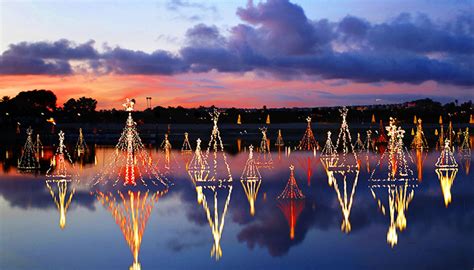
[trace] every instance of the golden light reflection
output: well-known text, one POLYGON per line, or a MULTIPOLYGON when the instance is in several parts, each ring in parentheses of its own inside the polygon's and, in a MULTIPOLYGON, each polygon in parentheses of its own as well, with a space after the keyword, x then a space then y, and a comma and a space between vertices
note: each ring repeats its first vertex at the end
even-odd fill
POLYGON ((71 203, 73 197, 75 193, 75 188, 72 188, 72 190, 68 190, 68 186, 71 180, 63 179, 58 180, 46 180, 46 185, 59 212, 59 228, 64 229, 66 225, 66 219, 67 211, 71 203), (57 190, 57 195, 56 193, 57 190))
POLYGON ((110 212, 116 223, 120 228, 131 251, 133 256, 133 262, 129 269, 132 270, 137 270, 141 269, 138 256, 140 251, 141 244, 144 231, 152 210, 159 197, 163 196, 168 191, 152 192, 148 191, 144 192, 139 191, 134 192, 130 191, 124 193, 120 191, 116 193, 109 192, 105 193, 98 191, 96 195, 97 200, 110 212))
POLYGON ((439 179, 445 205, 447 208, 451 201, 452 201, 451 188, 456 177, 458 170, 457 168, 437 168, 435 171, 439 179))
POLYGON ((207 184, 200 186, 202 189, 202 206, 205 212, 209 225, 211 229, 211 233, 213 237, 213 244, 212 248, 210 252, 210 256, 215 258, 216 261, 222 257, 222 249, 220 243, 222 236, 225 221, 225 217, 227 212, 230 201, 232 190, 232 185, 228 184, 223 185, 209 182, 207 184), (218 193, 221 192, 228 192, 225 201, 224 206, 221 213, 219 213, 219 206, 218 193), (212 193, 211 196, 207 197, 206 194, 209 190, 212 193), (214 209, 211 212, 211 207, 214 209), (211 200, 208 201, 208 197, 211 200), (210 203, 213 205, 210 207, 210 203))
POLYGON ((350 169, 340 170, 342 169, 330 170, 332 173, 332 181, 334 189, 336 192, 338 201, 340 205, 342 212, 343 216, 343 220, 341 226, 341 231, 348 233, 351 231, 351 224, 349 219, 353 203, 355 193, 358 181, 359 173, 358 169, 354 170, 350 169), (339 182, 342 182, 342 189, 343 193, 341 195, 341 188, 338 183, 339 178, 343 178, 339 182), (349 176, 354 176, 353 180, 349 182, 347 178, 349 176))

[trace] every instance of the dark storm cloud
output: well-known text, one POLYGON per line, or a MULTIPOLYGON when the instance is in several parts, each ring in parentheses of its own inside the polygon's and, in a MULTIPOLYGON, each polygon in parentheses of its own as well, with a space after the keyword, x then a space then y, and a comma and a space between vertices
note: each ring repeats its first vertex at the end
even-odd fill
MULTIPOLYGON (((207 72, 213 70, 221 72, 238 72, 255 71, 261 74, 270 74, 278 78, 288 80, 310 76, 316 79, 338 79, 369 83, 388 82, 419 84, 430 80, 449 85, 474 86, 474 71, 472 63, 474 50, 474 19, 468 14, 462 13, 448 22, 440 23, 422 14, 415 15, 403 14, 383 23, 372 23, 364 19, 348 15, 339 21, 330 21, 326 19, 311 20, 301 7, 286 0, 270 0, 257 4, 250 2, 235 13, 243 22, 222 33, 217 26, 198 24, 186 31, 185 44, 176 54, 160 50, 150 53, 120 48, 106 48, 104 52, 96 52, 93 41, 78 45, 65 39, 55 42, 21 43, 12 45, 1 55, 0 74, 69 74, 87 70, 73 67, 69 60, 83 60, 93 72, 127 74, 160 74, 169 75, 188 72, 207 72)), ((175 9, 186 7, 199 8, 200 4, 183 1, 172 1, 168 8, 175 9)))

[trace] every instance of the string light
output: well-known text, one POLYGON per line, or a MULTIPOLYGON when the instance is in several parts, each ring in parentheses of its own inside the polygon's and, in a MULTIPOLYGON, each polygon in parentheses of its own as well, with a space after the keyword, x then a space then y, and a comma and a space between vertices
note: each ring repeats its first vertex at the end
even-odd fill
POLYGON ((312 151, 316 150, 320 147, 319 146, 314 136, 311 126, 311 117, 308 116, 306 119, 307 123, 307 127, 304 134, 302 139, 300 141, 298 148, 299 150, 312 151))
POLYGON ((271 153, 268 139, 266 133, 268 128, 264 127, 263 128, 259 128, 262 134, 262 138, 260 143, 259 154, 256 163, 259 167, 264 168, 271 168, 273 164, 272 156, 271 153))
POLYGON ((86 152, 88 148, 86 143, 83 137, 83 135, 82 128, 79 129, 79 134, 77 142, 75 148, 75 152, 77 156, 80 156, 86 152))
MULTIPOLYGON (((26 141, 24 145, 22 154, 19 160, 17 165, 19 170, 36 170, 40 168, 40 165, 39 160, 36 156, 37 152, 37 150, 35 150, 35 146, 33 145, 32 136, 33 131, 31 127, 30 127, 26 130, 27 136, 27 137, 26 141)), ((39 150, 39 146, 37 144, 38 148, 39 150)))
POLYGON ((49 169, 48 169, 46 173, 46 177, 50 180, 59 180, 66 179, 71 180, 74 167, 71 157, 68 152, 64 143, 65 133, 61 130, 58 135, 59 135, 59 144, 55 153, 52 159, 51 165, 49 169))
POLYGON ((459 150, 462 156, 466 157, 470 157, 471 155, 471 148, 469 136, 469 129, 467 126, 465 130, 463 133, 463 141, 459 150))
POLYGON ((278 200, 278 206, 283 213, 290 227, 290 239, 294 239, 295 233, 296 222, 304 207, 304 199, 305 197, 299 188, 297 184, 296 180, 294 176, 294 166, 290 164, 290 176, 284 190, 282 192, 277 198, 278 200))
POLYGON ((189 141, 188 134, 186 131, 184 134, 184 140, 182 145, 181 152, 186 153, 190 153, 192 152, 192 148, 189 141))
POLYGON ((411 148, 424 150, 428 149, 428 144, 425 136, 423 131, 422 124, 422 120, 423 119, 419 118, 417 120, 417 129, 415 135, 411 144, 411 148))
POLYGON ((357 133, 357 139, 353 147, 355 151, 355 152, 360 153, 364 151, 365 151, 366 148, 365 148, 364 144, 361 139, 360 134, 361 133, 357 133))
POLYGON ((258 167, 253 156, 253 145, 250 145, 249 150, 249 156, 244 167, 243 172, 241 178, 241 183, 243 187, 245 193, 250 206, 250 213, 253 217, 255 214, 255 203, 262 180, 258 167))
POLYGON ((372 172, 369 179, 369 186, 372 195, 384 215, 386 212, 386 208, 374 190, 381 188, 387 188, 387 200, 390 217, 390 224, 387 233, 387 243, 392 247, 398 243, 398 238, 397 229, 403 231, 406 227, 407 223, 405 213, 414 196, 414 188, 417 187, 417 179, 414 175, 413 171, 409 168, 405 153, 406 149, 403 144, 403 139, 405 131, 395 125, 397 119, 390 118, 389 126, 386 128, 389 137, 388 148, 382 155, 376 166, 372 172), (383 169, 386 163, 386 170, 383 169))
POLYGON ((219 117, 220 113, 215 108, 210 114, 211 118, 213 122, 213 129, 211 133, 210 139, 206 153, 206 159, 208 159, 208 164, 212 164, 208 181, 217 181, 220 185, 224 182, 232 182, 232 177, 229 166, 227 162, 227 158, 225 153, 223 144, 217 124, 219 117), (225 167, 226 171, 226 175, 220 175, 219 170, 219 166, 222 162, 225 167), (212 153, 210 152, 212 148, 212 153))
POLYGON ((278 131, 278 135, 275 143, 275 146, 279 147, 283 147, 285 145, 284 142, 280 128, 278 131))
POLYGON ((156 167, 150 162, 151 158, 146 151, 136 128, 136 124, 132 117, 132 112, 135 104, 134 100, 127 99, 123 105, 128 114, 126 124, 115 148, 114 154, 101 173, 95 176, 92 183, 96 185, 100 183, 104 185, 111 181, 115 187, 119 182, 125 185, 135 186, 138 182, 145 186, 150 182, 157 186, 160 184, 167 188, 171 183, 166 177, 162 175, 156 167))
POLYGON ((75 187, 73 187, 68 196, 68 186, 71 180, 65 179, 48 179, 46 181, 46 185, 60 214, 59 223, 59 228, 64 229, 66 225, 66 217, 67 211, 71 203, 73 197, 75 193, 75 187), (57 196, 55 190, 51 185, 55 182, 57 191, 57 196))
POLYGON ((196 188, 198 204, 202 203, 203 198, 202 187, 196 184, 199 182, 203 182, 207 181, 210 173, 210 168, 206 159, 201 150, 201 141, 198 137, 195 152, 188 166, 188 173, 192 181, 196 188))

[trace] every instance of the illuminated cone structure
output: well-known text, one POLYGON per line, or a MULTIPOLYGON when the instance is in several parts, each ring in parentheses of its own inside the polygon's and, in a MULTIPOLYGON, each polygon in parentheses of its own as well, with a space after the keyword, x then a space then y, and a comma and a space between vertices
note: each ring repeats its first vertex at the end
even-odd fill
POLYGON ((203 154, 201 150, 201 141, 198 137, 196 147, 194 155, 189 163, 187 171, 192 181, 196 188, 197 196, 198 203, 201 204, 203 199, 202 186, 197 184, 198 183, 204 182, 208 181, 210 170, 209 164, 207 162, 206 158, 203 154))
POLYGON ((457 174, 458 170, 458 164, 455 159, 454 155, 449 146, 449 141, 447 138, 445 141, 445 146, 440 155, 435 165, 436 167, 435 171, 437 175, 440 182, 441 190, 443 195, 445 206, 448 207, 452 200, 451 189, 457 174))
POLYGON ((428 148, 428 144, 425 136, 423 131, 422 124, 422 119, 420 118, 418 119, 417 120, 417 129, 415 135, 411 144, 411 148, 416 149, 427 150, 428 148))
POLYGON ((253 156, 253 147, 252 144, 249 148, 249 156, 246 162, 241 178, 241 183, 245 192, 248 201, 250 206, 250 213, 253 217, 255 214, 255 203, 262 180, 258 167, 253 156))
POLYGON ((357 139, 353 147, 354 150, 358 153, 360 153, 366 150, 366 149, 363 142, 362 141, 361 136, 360 138, 360 133, 357 133, 357 139))
POLYGON ((273 164, 272 156, 270 150, 270 145, 266 134, 267 130, 266 126, 265 128, 260 128, 261 134, 262 132, 262 137, 259 150, 258 157, 256 162, 259 167, 264 168, 271 168, 273 164))
POLYGON ((336 147, 333 145, 331 137, 331 131, 327 131, 327 138, 324 146, 321 152, 320 158, 321 162, 323 165, 327 175, 328 179, 328 184, 332 187, 333 171, 328 169, 337 165, 338 157, 336 147))
POLYGON ((129 190, 125 192, 119 191, 115 193, 109 192, 104 193, 99 191, 96 192, 96 199, 110 212, 116 223, 120 228, 129 247, 133 256, 133 262, 129 269, 132 270, 137 270, 141 269, 139 261, 139 255, 142 239, 146 225, 154 206, 158 199, 165 194, 167 190, 158 192, 144 191, 133 191, 129 190))
POLYGON ((471 149, 469 133, 469 129, 467 126, 465 130, 463 133, 463 138, 462 143, 459 150, 462 156, 466 157, 470 157, 471 155, 471 149))
POLYGON ((74 171, 74 166, 71 157, 68 152, 64 143, 65 135, 62 130, 58 133, 59 137, 59 144, 55 153, 51 161, 51 167, 47 170, 46 174, 46 178, 51 181, 72 180, 74 171))
POLYGON ((171 156, 172 146, 169 140, 169 135, 167 134, 165 134, 165 136, 160 146, 161 150, 162 149, 164 156, 164 168, 167 172, 171 167, 171 156))
POLYGON ((186 131, 184 134, 184 139, 181 150, 184 153, 192 153, 192 148, 189 141, 188 134, 186 131))
POLYGON ((285 145, 284 142, 281 131, 282 130, 278 130, 278 134, 275 144, 276 147, 283 147, 285 145))
POLYGON ((390 225, 387 234, 387 241, 392 247, 397 244, 398 240, 397 229, 402 232, 406 227, 407 223, 405 213, 414 196, 414 190, 417 186, 417 179, 414 175, 413 170, 409 168, 408 162, 406 158, 406 151, 403 144, 404 130, 395 125, 396 120, 390 117, 390 122, 387 128, 389 139, 388 148, 381 157, 371 174, 369 181, 369 186, 371 193, 383 215, 386 215, 386 209, 388 209, 390 217, 390 225), (386 206, 383 202, 387 202, 386 206))
POLYGON ((284 215, 289 225, 290 229, 290 239, 294 240, 295 234, 295 229, 298 218, 304 208, 304 201, 305 197, 299 188, 297 184, 296 180, 294 176, 294 167, 292 164, 290 167, 290 176, 285 188, 282 192, 277 198, 278 202, 278 206, 284 215))
POLYGON ((55 179, 51 180, 46 180, 46 186, 50 193, 57 208, 59 212, 59 228, 64 229, 66 225, 66 219, 67 211, 71 203, 73 197, 75 193, 75 187, 68 189, 69 184, 73 181, 66 179, 55 179))
POLYGON ((145 186, 151 183, 157 186, 162 185, 168 187, 170 183, 151 162, 151 158, 148 154, 141 140, 131 113, 132 113, 135 101, 127 99, 127 102, 123 104, 128 114, 125 127, 115 148, 115 153, 106 165, 102 173, 93 178, 93 185, 100 183, 105 184, 112 182, 114 186, 119 183, 126 185, 134 186, 140 183, 145 186))
POLYGON ((351 141, 351 137, 348 124, 347 123, 347 117, 348 109, 344 107, 340 109, 342 121, 338 137, 335 148, 337 152, 337 159, 328 166, 327 170, 331 172, 327 175, 332 177, 332 180, 327 180, 332 183, 337 196, 338 201, 341 207, 343 218, 341 226, 341 230, 346 233, 351 232, 351 224, 349 219, 358 182, 359 170, 359 165, 355 151, 351 141))
POLYGON ((32 135, 33 131, 30 126, 26 131, 27 135, 27 137, 26 141, 24 145, 22 154, 19 160, 18 161, 18 169, 21 170, 35 170, 40 168, 39 160, 38 159, 36 150, 32 140, 32 135))
POLYGON ((196 184, 202 188, 202 206, 205 212, 206 217, 208 221, 213 239, 213 245, 210 252, 211 257, 213 257, 218 261, 222 256, 222 249, 220 243, 224 227, 225 219, 230 201, 232 190, 232 185, 228 182, 223 182, 219 183, 214 181, 215 182, 199 182, 196 184))
POLYGON ((385 148, 388 142, 388 139, 386 134, 385 131, 382 120, 380 120, 379 131, 379 136, 376 138, 375 143, 376 146, 379 152, 380 153, 381 153, 385 152, 385 148))
POLYGON ((210 139, 206 153, 207 164, 208 163, 210 167, 210 172, 207 181, 216 181, 220 184, 227 182, 232 182, 232 177, 229 166, 227 162, 227 158, 225 153, 223 144, 217 124, 220 113, 215 108, 212 113, 210 113, 213 123, 213 127, 210 139))
POLYGON ((367 152, 375 152, 375 146, 374 142, 372 138, 372 132, 371 130, 367 130, 366 133, 366 139, 364 143, 365 148, 367 152))
POLYGON ((76 141, 75 152, 76 156, 80 156, 84 154, 86 152, 88 148, 83 135, 82 128, 79 129, 79 134, 77 142, 76 141))
POLYGON ((300 141, 298 148, 299 150, 310 151, 316 151, 319 147, 319 146, 314 136, 311 126, 311 117, 308 116, 306 119, 307 121, 307 127, 304 134, 302 139, 300 141))

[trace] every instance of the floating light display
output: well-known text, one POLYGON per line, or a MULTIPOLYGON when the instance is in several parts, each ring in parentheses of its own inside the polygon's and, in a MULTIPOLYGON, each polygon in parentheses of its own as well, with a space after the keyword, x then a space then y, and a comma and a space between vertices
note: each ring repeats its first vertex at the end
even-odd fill
POLYGON ((271 168, 273 164, 273 161, 270 149, 270 144, 266 134, 268 128, 264 127, 263 128, 259 128, 262 134, 262 138, 260 143, 260 147, 258 153, 258 157, 256 163, 259 167, 264 168, 271 168))
POLYGON ((88 148, 83 135, 82 128, 79 129, 79 134, 77 142, 76 141, 75 152, 76 156, 80 156, 84 154, 86 152, 88 148))
POLYGON ((37 157, 37 152, 34 145, 32 139, 32 135, 33 131, 30 126, 26 131, 27 137, 26 141, 24 145, 22 154, 19 160, 17 165, 19 170, 36 170, 40 168, 39 157, 37 157))
POLYGON ((279 147, 283 147, 285 145, 284 142, 282 135, 281 130, 278 130, 278 134, 275 144, 275 146, 279 147))
POLYGON ((248 201, 250 206, 250 213, 253 217, 255 214, 255 203, 262 180, 258 167, 253 156, 253 145, 250 145, 249 150, 249 156, 246 162, 241 178, 241 183, 245 192, 248 201))
POLYGON ((106 165, 103 171, 93 178, 93 186, 100 183, 104 185, 111 181, 115 187, 119 182, 125 185, 135 186, 138 182, 145 186, 149 183, 156 185, 160 184, 167 187, 171 184, 166 177, 161 174, 158 169, 150 161, 151 159, 144 147, 136 128, 136 123, 132 117, 132 112, 135 104, 134 100, 127 99, 123 106, 128 113, 128 117, 123 131, 115 148, 114 154, 106 165))
POLYGON ((213 124, 213 128, 211 134, 210 139, 206 153, 207 164, 212 164, 210 170, 209 176, 207 181, 216 181, 220 183, 227 182, 232 182, 232 177, 229 166, 227 162, 227 158, 225 153, 223 144, 217 124, 220 114, 216 108, 210 113, 213 124))
POLYGON ((469 129, 467 126, 465 130, 463 133, 463 138, 462 143, 459 149, 459 151, 462 156, 469 157, 471 156, 471 149, 469 133, 469 129))
POLYGON ((331 131, 327 131, 327 137, 326 142, 321 152, 320 158, 321 162, 323 165, 327 175, 328 179, 328 184, 332 187, 333 171, 328 169, 331 167, 335 167, 337 164, 338 160, 338 156, 336 148, 333 144, 332 142, 331 135, 331 131))
POLYGON ((355 151, 355 152, 360 153, 366 150, 366 149, 363 142, 362 141, 361 136, 360 138, 360 133, 357 133, 357 139, 353 147, 355 151))
POLYGON ((106 193, 98 191, 96 193, 97 200, 110 212, 116 223, 119 226, 130 249, 133 257, 133 262, 129 269, 132 270, 140 270, 141 266, 139 260, 139 256, 142 240, 146 225, 155 204, 161 196, 167 193, 167 190, 156 192, 152 192, 148 190, 145 192, 128 190, 127 192, 117 191, 117 193, 107 192, 106 193))
POLYGON ((188 134, 186 131, 184 134, 184 140, 182 145, 181 152, 186 153, 192 153, 192 148, 189 141, 188 134))
POLYGON ((290 167, 290 176, 284 190, 282 192, 277 198, 278 200, 278 206, 283 213, 290 227, 290 239, 294 240, 295 234, 295 229, 298 218, 304 208, 304 199, 305 197, 299 188, 297 184, 296 180, 294 176, 294 167, 292 164, 290 167))
POLYGON ((202 187, 196 183, 207 181, 209 176, 210 170, 209 164, 207 162, 206 158, 203 154, 201 150, 201 141, 198 137, 196 147, 194 155, 189 163, 187 171, 192 181, 196 188, 197 196, 198 203, 201 203, 203 199, 202 187))
POLYGON ((409 168, 407 159, 405 154, 406 150, 403 144, 403 139, 405 131, 396 126, 396 119, 390 118, 389 126, 387 128, 389 138, 388 149, 384 152, 370 176, 369 181, 369 186, 372 196, 376 201, 383 215, 385 215, 388 207, 390 218, 390 225, 387 234, 387 241, 392 247, 397 244, 398 240, 397 229, 402 232, 406 227, 407 223, 405 213, 414 196, 414 190, 417 186, 417 179, 414 175, 413 170, 409 168), (387 206, 385 206, 380 198, 386 194, 387 196, 387 206), (381 189, 387 189, 387 193, 378 194, 375 191, 381 189))
POLYGON ((66 220, 67 212, 71 203, 73 197, 75 193, 75 186, 69 191, 68 186, 72 181, 69 179, 46 179, 46 185, 55 204, 59 212, 59 228, 64 229, 66 225, 66 220))
POLYGON ((375 152, 375 144, 373 139, 372 138, 372 132, 371 130, 367 130, 366 133, 366 139, 364 143, 367 153, 371 152, 375 152))
POLYGON ((63 180, 61 179, 72 180, 74 171, 74 166, 71 157, 68 152, 64 143, 65 133, 61 130, 58 135, 59 135, 59 144, 54 155, 52 159, 50 168, 46 171, 46 175, 47 179, 52 181, 55 180, 63 180))
POLYGON ((310 151, 314 151, 318 149, 319 147, 318 143, 315 138, 311 127, 311 117, 308 116, 306 119, 307 123, 307 127, 304 134, 302 139, 300 141, 298 148, 299 150, 310 151))
POLYGON ((359 167, 357 159, 357 155, 355 151, 353 146, 348 124, 347 123, 347 118, 348 110, 346 107, 342 107, 339 111, 340 111, 342 120, 341 125, 336 143, 335 148, 339 154, 339 158, 336 167, 345 167, 352 168, 359 167))

